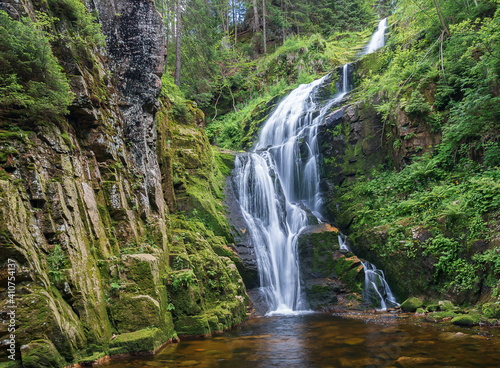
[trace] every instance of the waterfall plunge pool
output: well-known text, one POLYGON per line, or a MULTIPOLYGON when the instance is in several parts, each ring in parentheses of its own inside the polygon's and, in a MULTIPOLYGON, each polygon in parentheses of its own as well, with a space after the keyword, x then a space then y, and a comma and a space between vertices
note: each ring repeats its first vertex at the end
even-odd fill
POLYGON ((485 328, 462 328, 429 322, 406 315, 384 313, 335 315, 315 313, 272 316, 252 319, 229 331, 215 337, 183 341, 168 346, 153 357, 135 357, 113 360, 103 366, 107 368, 144 368, 148 367, 169 368, 185 367, 208 368, 257 368, 278 367, 297 368, 358 367, 452 367, 456 368, 475 367, 500 367, 500 330, 485 328))

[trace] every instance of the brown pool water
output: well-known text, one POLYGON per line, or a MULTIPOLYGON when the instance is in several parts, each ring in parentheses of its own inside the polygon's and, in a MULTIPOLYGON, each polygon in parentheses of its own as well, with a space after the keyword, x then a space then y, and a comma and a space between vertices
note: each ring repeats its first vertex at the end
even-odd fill
POLYGON ((167 368, 187 367, 206 368, 210 367, 231 368, 306 367, 432 367, 500 367, 500 335, 497 328, 464 328, 424 322, 397 314, 363 315, 357 314, 349 315, 303 314, 301 315, 264 317, 250 320, 234 329, 216 337, 194 340, 186 340, 176 344, 169 345, 154 357, 134 357, 126 359, 114 360, 104 366, 108 368, 143 368, 150 367, 167 368))

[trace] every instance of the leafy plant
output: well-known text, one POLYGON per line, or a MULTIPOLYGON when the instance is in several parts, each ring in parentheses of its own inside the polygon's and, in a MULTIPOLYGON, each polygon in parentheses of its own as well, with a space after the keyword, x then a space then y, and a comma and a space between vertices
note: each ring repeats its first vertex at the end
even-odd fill
POLYGON ((54 283, 60 283, 64 278, 62 270, 65 266, 66 261, 66 257, 60 245, 56 244, 52 249, 49 254, 47 260, 49 268, 49 273, 54 283))
POLYGON ((20 117, 40 122, 44 120, 62 116, 68 112, 68 107, 72 100, 73 96, 66 78, 61 68, 53 54, 46 36, 29 18, 23 18, 21 22, 10 18, 5 11, 0 11, 0 76, 0 116, 16 118, 20 117))

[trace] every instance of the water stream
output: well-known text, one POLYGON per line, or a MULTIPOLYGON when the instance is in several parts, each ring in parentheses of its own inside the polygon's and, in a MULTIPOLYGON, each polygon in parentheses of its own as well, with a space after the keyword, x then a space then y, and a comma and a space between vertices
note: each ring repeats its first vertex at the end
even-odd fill
MULTIPOLYGON (((318 165, 319 153, 317 138, 318 126, 351 89, 352 71, 349 64, 345 64, 339 77, 338 93, 325 102, 318 95, 321 87, 330 80, 328 75, 307 85, 301 85, 290 93, 278 106, 264 124, 254 148, 250 153, 236 157, 234 180, 242 212, 247 224, 255 248, 260 280, 261 291, 269 312, 282 314, 307 309, 307 304, 303 297, 299 275, 299 265, 297 251, 297 239, 302 229, 311 224, 321 222, 321 198, 319 169, 318 165)), ((385 280, 379 280, 384 275, 372 265, 366 263, 365 267, 367 280, 366 287, 370 290, 374 289, 381 299, 381 307, 385 310, 387 303, 384 298, 394 305, 395 301, 385 280)), ((384 45, 384 34, 387 22, 385 18, 379 24, 364 53, 372 52, 384 45)), ((369 290, 366 295, 373 295, 369 290)))
POLYGON ((181 368, 185 367, 204 368, 325 368, 329 367, 358 368, 409 367, 416 368, 488 368, 500 366, 499 344, 500 340, 498 329, 476 328, 465 329, 450 325, 430 323, 410 317, 403 318, 399 315, 381 314, 335 316, 326 314, 301 314, 299 315, 275 316, 252 319, 221 335, 205 339, 185 340, 168 346, 154 357, 137 356, 113 361, 105 365, 105 368, 181 368))

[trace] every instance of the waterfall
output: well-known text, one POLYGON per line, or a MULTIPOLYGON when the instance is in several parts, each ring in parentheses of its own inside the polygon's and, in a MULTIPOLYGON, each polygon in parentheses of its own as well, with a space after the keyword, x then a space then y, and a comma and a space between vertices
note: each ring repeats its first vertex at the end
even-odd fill
POLYGON ((317 102, 318 89, 329 76, 324 77, 309 84, 300 86, 289 94, 279 105, 265 123, 253 151, 237 157, 235 164, 235 183, 243 216, 246 221, 255 247, 261 288, 270 311, 282 313, 305 309, 306 304, 303 299, 300 285, 297 246, 298 235, 304 227, 318 222, 316 218, 322 217, 320 213, 321 201, 319 185, 320 181, 318 165, 319 149, 316 136, 318 125, 330 111, 332 105, 339 102, 347 91, 348 85, 347 66, 345 66, 341 92, 325 103, 317 102))
POLYGON ((372 264, 366 261, 362 262, 365 275, 363 294, 365 301, 373 303, 380 303, 380 308, 385 311, 389 305, 389 307, 399 306, 385 278, 383 271, 379 270, 372 264))
POLYGON ((254 244, 260 280, 260 289, 270 312, 279 313, 289 313, 306 308, 307 304, 303 297, 300 283, 297 247, 298 236, 303 228, 314 223, 318 223, 321 216, 320 178, 318 165, 319 151, 317 140, 318 126, 330 111, 333 105, 338 104, 352 88, 350 69, 350 64, 344 64, 338 87, 339 92, 326 102, 319 102, 318 91, 329 77, 328 75, 311 83, 301 85, 290 93, 278 106, 264 124, 255 147, 251 152, 237 156, 235 161, 234 184, 243 216, 248 226, 248 230, 254 244))
POLYGON ((363 55, 365 55, 373 52, 379 49, 384 46, 385 42, 385 32, 387 28, 387 18, 383 18, 379 23, 376 31, 375 32, 372 36, 369 42, 365 48, 362 54, 363 55))
MULTIPOLYGON (((385 278, 384 272, 376 268, 376 266, 367 261, 361 261, 365 275, 363 291, 363 297, 365 301, 375 305, 379 304, 381 310, 385 310, 389 307, 399 306, 385 278)), ((347 237, 339 232, 338 238, 340 250, 345 251, 352 252, 347 243, 347 237)))

